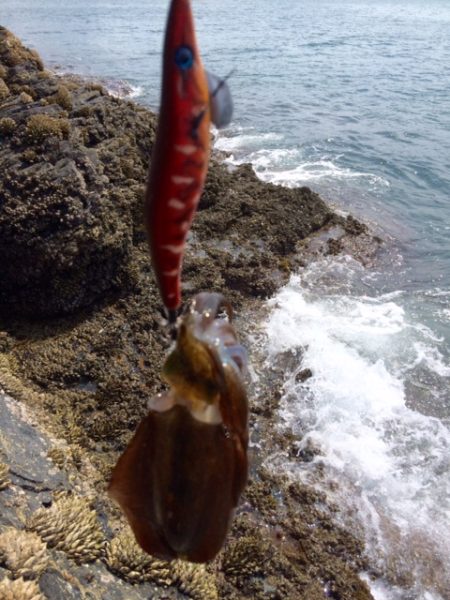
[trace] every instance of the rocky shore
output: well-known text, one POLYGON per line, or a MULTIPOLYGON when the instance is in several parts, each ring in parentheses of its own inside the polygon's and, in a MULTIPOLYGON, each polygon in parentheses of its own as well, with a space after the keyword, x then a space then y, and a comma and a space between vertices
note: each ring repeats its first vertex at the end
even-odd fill
MULTIPOLYGON (((155 115, 136 104, 110 96, 103 86, 46 71, 37 53, 24 47, 8 30, 0 28, 0 598, 49 599, 209 598, 292 600, 369 600, 372 596, 357 574, 369 570, 362 542, 336 524, 339 509, 313 489, 264 468, 264 458, 279 451, 292 455, 296 440, 288 435, 274 435, 283 366, 274 365, 251 391, 251 435, 263 448, 253 459, 250 479, 224 550, 211 565, 156 561, 138 549, 121 515, 104 492, 112 468, 145 411, 147 398, 161 389, 160 368, 170 343, 163 325, 142 222, 143 191, 155 132, 155 115)), ((236 325, 258 371, 258 352, 251 342, 266 300, 296 271, 317 255, 351 252, 358 260, 371 261, 380 243, 355 218, 338 216, 308 187, 292 190, 260 182, 248 164, 231 171, 214 155, 189 242, 183 270, 185 301, 201 290, 225 292, 236 311, 236 325)), ((298 462, 311 460, 309 456, 297 456, 298 462)))

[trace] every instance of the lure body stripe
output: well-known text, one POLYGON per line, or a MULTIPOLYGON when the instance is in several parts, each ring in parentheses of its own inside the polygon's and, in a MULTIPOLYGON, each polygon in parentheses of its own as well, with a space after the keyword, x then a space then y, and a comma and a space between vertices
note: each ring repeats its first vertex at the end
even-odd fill
POLYGON ((171 312, 179 308, 181 301, 181 270, 186 238, 201 195, 207 171, 210 153, 210 114, 208 84, 197 46, 190 0, 172 0, 166 30, 163 61, 163 79, 158 128, 153 151, 145 200, 146 214, 145 218, 154 270, 164 305, 171 312))

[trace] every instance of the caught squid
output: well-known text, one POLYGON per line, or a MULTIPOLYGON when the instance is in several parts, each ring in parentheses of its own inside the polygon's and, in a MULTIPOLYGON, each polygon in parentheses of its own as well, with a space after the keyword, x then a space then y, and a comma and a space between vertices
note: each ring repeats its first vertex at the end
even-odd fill
POLYGON ((204 70, 197 45, 190 0, 172 0, 167 23, 163 59, 163 78, 158 127, 152 157, 145 199, 145 219, 156 280, 170 321, 174 322, 181 303, 181 270, 186 238, 199 202, 207 172, 210 154, 210 123, 214 122, 218 128, 230 123, 232 112, 232 101, 226 82, 204 70))
POLYGON ((146 552, 163 559, 181 558, 194 562, 203 562, 213 559, 222 546, 234 511, 247 480, 248 410, 246 393, 243 381, 247 361, 245 350, 238 342, 231 320, 231 308, 220 294, 203 293, 196 296, 187 313, 179 319, 177 342, 163 367, 163 377, 169 385, 169 390, 150 400, 148 415, 143 419, 130 443, 114 469, 109 487, 109 494, 122 508, 140 545, 146 552), (218 317, 223 309, 229 317, 218 317))

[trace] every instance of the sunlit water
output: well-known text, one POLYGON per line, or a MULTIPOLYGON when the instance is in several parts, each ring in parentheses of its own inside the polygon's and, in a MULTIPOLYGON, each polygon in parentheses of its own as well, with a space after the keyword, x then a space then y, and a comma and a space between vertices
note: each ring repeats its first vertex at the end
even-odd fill
MULTIPOLYGON (((334 0, 276 0, 193 0, 199 41, 206 66, 221 75, 235 69, 230 81, 235 101, 235 121, 215 140, 218 147, 229 152, 229 163, 251 162, 261 179, 290 186, 309 185, 338 207, 368 220, 389 243, 392 259, 376 272, 366 270, 348 257, 329 258, 298 275, 270 302, 271 314, 266 329, 265 350, 270 360, 288 350, 299 356, 298 368, 310 367, 314 376, 303 383, 295 383, 295 369, 286 373, 285 393, 280 411, 280 427, 291 427, 321 447, 328 480, 340 483, 327 489, 340 501, 345 519, 363 525, 373 563, 398 575, 370 582, 377 600, 445 600, 450 597, 450 355, 450 3, 446 0, 334 0)), ((41 53, 50 67, 102 78, 115 93, 127 93, 155 108, 158 104, 162 38, 168 1, 146 3, 135 0, 82 0, 72 3, 49 0, 1 0, 0 21, 41 53)), ((306 465, 276 457, 293 476, 313 481, 316 462, 306 465)))

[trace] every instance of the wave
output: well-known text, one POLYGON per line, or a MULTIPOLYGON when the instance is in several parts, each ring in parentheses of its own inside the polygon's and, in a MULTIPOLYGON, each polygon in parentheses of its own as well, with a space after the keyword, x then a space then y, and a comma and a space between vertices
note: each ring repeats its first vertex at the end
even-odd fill
POLYGON ((69 66, 53 65, 52 69, 54 73, 60 76, 67 76, 77 78, 87 82, 95 83, 104 86, 108 93, 112 96, 120 98, 132 99, 141 97, 144 93, 144 88, 140 85, 133 85, 128 81, 120 78, 102 77, 91 76, 91 75, 81 73, 76 69, 69 66))
POLYGON ((108 79, 100 81, 106 88, 109 94, 115 97, 122 98, 132 99, 141 97, 143 95, 144 91, 143 87, 138 85, 133 85, 125 80, 117 79, 118 80, 111 79, 108 79))
POLYGON ((288 187, 297 187, 307 184, 322 182, 338 181, 361 180, 373 187, 379 186, 386 187, 390 185, 387 179, 373 173, 357 170, 341 165, 343 153, 338 153, 328 150, 333 140, 329 139, 318 145, 311 145, 303 147, 280 147, 280 142, 284 141, 283 135, 272 132, 259 133, 251 129, 236 127, 230 131, 217 134, 214 147, 229 154, 225 161, 232 165, 238 165, 244 163, 251 163, 258 177, 264 181, 288 187))
POLYGON ((445 355, 442 339, 410 314, 402 292, 371 297, 356 291, 351 278, 357 270, 356 280, 365 277, 360 268, 348 258, 326 259, 308 268, 301 276, 297 275, 270 301, 271 315, 266 327, 269 362, 287 352, 300 357, 296 368, 287 373, 279 417, 283 425, 301 436, 299 451, 311 442, 323 453, 310 465, 273 456, 273 466, 285 468, 294 477, 318 483, 316 465, 326 465, 326 478, 321 484, 334 501, 338 501, 343 515, 352 513, 350 520, 353 527, 363 526, 370 558, 384 573, 391 572, 390 581, 379 580, 371 583, 375 599, 417 598, 442 600, 450 580, 448 523, 450 514, 450 432, 441 420, 419 411, 416 407, 424 405, 423 398, 415 398, 415 388, 409 385, 420 369, 427 383, 421 391, 429 403, 444 402, 450 381, 450 365, 445 355), (296 381, 296 373, 305 368, 311 369, 313 376, 304 382, 296 381), (326 277, 336 283, 327 290, 326 277), (437 398, 435 392, 440 386, 444 395, 437 398))
POLYGON ((259 133, 252 128, 245 129, 241 127, 235 127, 233 131, 233 135, 224 135, 218 132, 215 141, 215 147, 219 150, 226 152, 233 152, 237 150, 244 150, 254 147, 259 147, 269 142, 281 140, 283 136, 273 132, 259 133))

